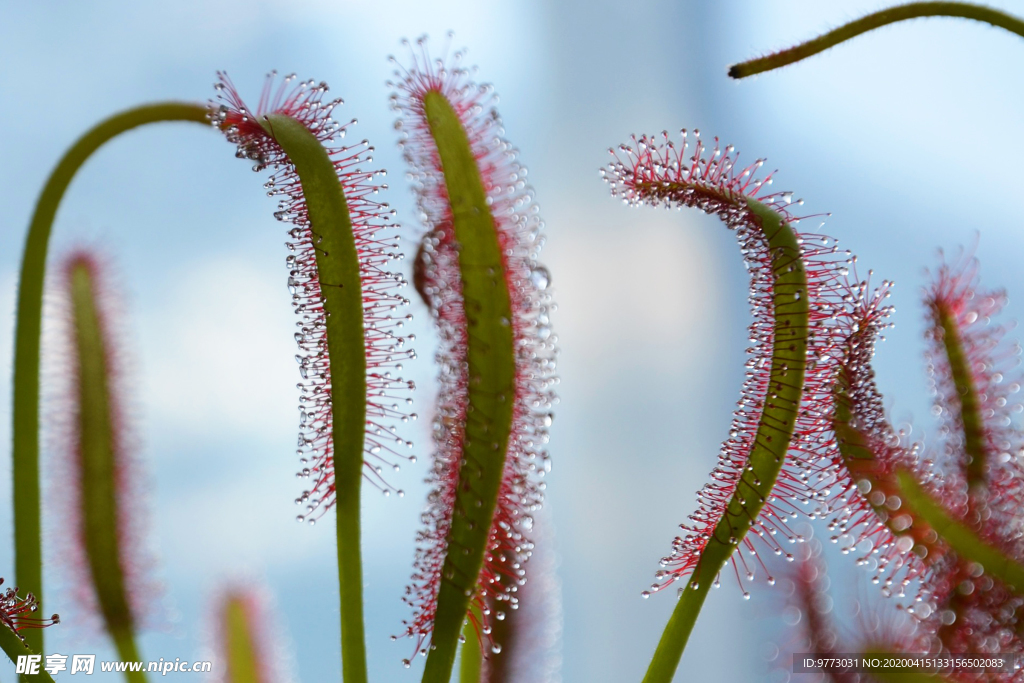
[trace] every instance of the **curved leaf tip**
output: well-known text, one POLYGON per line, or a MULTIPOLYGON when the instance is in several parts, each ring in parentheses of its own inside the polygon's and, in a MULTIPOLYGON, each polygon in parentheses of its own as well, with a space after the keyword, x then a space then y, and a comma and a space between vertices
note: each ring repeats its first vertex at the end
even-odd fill
POLYGON ((311 80, 298 82, 292 74, 278 81, 272 72, 266 79, 258 110, 250 111, 225 74, 219 74, 218 103, 211 103, 212 120, 237 147, 237 156, 254 161, 254 170, 274 170, 265 187, 281 199, 275 217, 293 226, 289 232, 288 285, 297 317, 295 339, 300 351, 296 357, 301 378, 299 455, 302 467, 298 475, 312 479, 313 485, 296 501, 307 508, 300 521, 314 522, 335 502, 336 411, 345 411, 345 449, 365 460, 364 475, 385 493, 402 492, 383 479, 384 468, 397 470, 402 462, 411 461, 411 443, 398 436, 393 422, 416 418, 396 401, 412 402, 401 393, 411 390, 414 383, 393 375, 416 353, 405 346, 415 338, 400 332, 413 316, 399 313, 409 302, 400 292, 407 284, 402 274, 388 270, 388 263, 400 257, 392 209, 374 199, 379 190, 388 188, 375 180, 387 172, 361 169, 372 160, 373 149, 366 140, 348 147, 336 143, 356 121, 340 124, 331 117, 341 100, 324 101, 328 85, 311 80), (311 170, 297 167, 282 137, 299 137, 304 130, 311 138, 309 154, 317 156, 315 140, 330 165, 330 178, 318 189, 311 170), (345 387, 336 385, 332 372, 340 370, 345 387), (345 401, 331 402, 332 391, 345 401), (289 133, 288 119, 299 125, 289 133), (334 336, 329 328, 340 327, 334 336))
MULTIPOLYGON (((616 161, 601 171, 613 193, 629 205, 689 206, 720 217, 736 234, 751 275, 751 300, 755 321, 750 329, 749 372, 729 435, 710 483, 700 492, 700 505, 683 537, 676 539, 672 554, 664 559, 652 590, 659 590, 694 571, 705 548, 713 541, 735 548, 753 523, 772 552, 787 553, 776 539, 777 534, 797 540, 785 519, 813 493, 803 482, 808 463, 784 458, 791 441, 795 452, 814 450, 820 415, 831 405, 830 387, 835 341, 828 323, 840 304, 836 285, 846 257, 829 237, 797 233, 793 227, 799 220, 791 214, 792 193, 769 191, 772 175, 758 176, 763 160, 742 167, 732 147, 706 149, 695 130, 692 151, 686 130, 679 145, 668 135, 634 137, 630 143, 611 151, 616 161)), ((753 573, 744 560, 743 573, 753 573)), ((703 575, 698 583, 711 581, 703 575)))
POLYGON ((817 459, 821 417, 830 410, 836 339, 829 322, 840 307, 838 280, 847 258, 829 237, 795 232, 796 218, 790 212, 792 193, 770 192, 771 175, 758 176, 763 160, 741 167, 732 147, 706 149, 695 130, 692 150, 685 129, 679 146, 666 132, 659 136, 641 136, 611 152, 615 161, 601 172, 614 194, 630 205, 689 206, 717 216, 735 232, 751 277, 752 317, 747 378, 728 438, 724 443, 710 481, 699 493, 699 506, 665 558, 650 591, 658 591, 681 579, 689 578, 644 679, 646 683, 671 681, 709 587, 731 557, 737 574, 753 579, 758 566, 768 573, 753 541, 759 541, 771 552, 791 556, 778 539, 803 540, 789 525, 789 518, 818 495, 807 483, 817 459), (752 561, 733 551, 741 545, 750 550, 752 561))

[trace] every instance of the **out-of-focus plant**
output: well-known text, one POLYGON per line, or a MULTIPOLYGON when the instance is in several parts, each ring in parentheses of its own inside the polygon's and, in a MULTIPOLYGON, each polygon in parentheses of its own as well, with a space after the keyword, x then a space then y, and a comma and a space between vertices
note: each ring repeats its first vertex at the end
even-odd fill
POLYGON ((213 620, 215 645, 212 649, 217 661, 221 683, 283 683, 292 680, 287 672, 279 623, 270 603, 270 596, 266 589, 251 582, 235 582, 221 590, 214 600, 213 620))
MULTIPOLYGON (((275 217, 289 224, 287 283, 297 317, 300 476, 313 482, 299 497, 300 521, 313 524, 333 510, 336 524, 343 680, 367 682, 360 508, 363 480, 386 493, 403 493, 383 473, 415 459, 397 425, 416 418, 402 366, 417 357, 408 347, 405 278, 391 263, 411 257, 412 282, 439 332, 439 396, 433 414, 432 487, 417 544, 404 633, 425 660, 424 682, 447 683, 455 670, 462 683, 557 680, 549 652, 558 630, 553 561, 536 568, 534 514, 541 505, 555 395, 557 338, 551 331, 551 274, 539 261, 543 226, 518 153, 505 138, 491 86, 476 84, 460 52, 435 61, 420 39, 389 85, 403 152, 424 224, 415 253, 404 253, 376 171, 369 142, 340 146, 350 127, 331 118, 341 100, 325 101, 326 84, 269 75, 256 109, 249 109, 226 76, 219 73, 217 101, 206 104, 159 103, 116 114, 87 132, 61 160, 44 187, 28 230, 19 290, 14 371, 14 491, 16 574, 27 597, 9 589, 0 605, 0 645, 12 659, 44 652, 40 627, 58 621, 30 617, 42 595, 39 478, 39 377, 44 279, 51 227, 63 194, 82 165, 108 140, 147 123, 183 121, 216 126, 257 171, 271 170, 264 188, 281 199, 275 217)), ((828 236, 798 230, 800 201, 772 188, 773 174, 761 174, 762 159, 743 165, 732 147, 705 146, 696 130, 677 141, 669 135, 632 137, 603 172, 614 194, 630 205, 689 207, 717 216, 735 233, 750 277, 751 340, 740 401, 710 480, 645 597, 684 580, 675 609, 643 678, 646 683, 671 681, 709 590, 729 564, 741 583, 762 573, 772 585, 771 554, 794 560, 789 544, 804 541, 793 520, 823 520, 888 594, 906 603, 906 629, 857 645, 865 652, 1024 653, 1024 552, 1021 515, 1024 485, 1013 348, 1004 342, 1006 328, 990 325, 1004 295, 980 289, 971 259, 942 265, 925 299, 936 408, 946 437, 941 453, 926 451, 889 426, 871 366, 877 336, 888 324, 888 281, 876 290, 852 268, 856 259, 828 236)), ((98 609, 122 659, 137 660, 124 493, 128 472, 119 423, 116 366, 97 282, 99 257, 78 255, 65 268, 75 386, 66 422, 75 426, 76 525, 98 609)), ((1024 36, 1024 22, 996 10, 963 3, 921 1, 877 12, 797 47, 732 67, 737 78, 790 64, 879 26, 926 15, 981 20, 1024 36)), ((220 644, 229 680, 271 681, 262 619, 251 594, 227 593, 218 608, 220 644)), ((793 578, 813 649, 837 653, 841 640, 823 607, 824 563, 816 552, 803 553, 793 578)), ((917 680, 928 673, 888 673, 883 680, 917 680)), ((25 680, 51 680, 39 669, 22 673, 25 680)), ((980 680, 954 670, 952 680, 980 680)), ((997 672, 984 680, 1014 680, 997 672)))
MULTIPOLYGON (((96 255, 81 249, 64 258, 62 266, 61 296, 66 315, 66 372, 71 392, 59 408, 67 420, 64 446, 67 458, 60 469, 64 480, 59 494, 69 511, 66 526, 73 529, 74 540, 67 555, 82 575, 75 582, 89 607, 99 613, 121 659, 128 661, 140 660, 135 636, 152 586, 147 585, 146 532, 142 524, 141 478, 126 417, 122 381, 124 363, 117 337, 116 301, 104 266, 96 255)), ((144 673, 128 672, 129 680, 145 681, 144 673)))

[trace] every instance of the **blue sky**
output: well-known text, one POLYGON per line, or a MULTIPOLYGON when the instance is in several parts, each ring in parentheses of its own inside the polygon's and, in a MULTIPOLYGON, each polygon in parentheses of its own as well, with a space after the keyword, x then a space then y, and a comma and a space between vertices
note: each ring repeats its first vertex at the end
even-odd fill
MULTIPOLYGON (((389 53, 403 58, 399 39, 428 33, 439 43, 449 29, 499 93, 507 137, 520 148, 547 225, 545 254, 559 307, 553 323, 561 342, 559 404, 553 429, 548 497, 563 595, 563 681, 638 681, 672 607, 671 595, 640 599, 712 466, 740 386, 746 334, 745 274, 731 235, 715 221, 695 214, 626 208, 610 198, 596 171, 630 134, 697 127, 780 170, 775 185, 807 199, 807 213, 832 213, 824 230, 859 255, 860 266, 895 281, 896 326, 880 349, 876 366, 893 415, 930 431, 919 299, 925 268, 937 264, 937 248, 952 250, 976 240, 985 283, 1009 289, 1008 317, 1021 318, 1019 162, 1024 156, 1021 116, 1024 42, 986 27, 940 19, 887 28, 791 69, 737 83, 725 78, 727 64, 798 40, 878 7, 875 2, 598 1, 440 2, 334 0, 29 3, 0 1, 0 187, 5 209, 0 236, 0 381, 9 381, 16 271, 32 203, 50 168, 78 134, 107 114, 138 103, 164 99, 207 100, 217 69, 227 70, 244 95, 255 100, 268 69, 326 81, 346 102, 337 117, 360 119, 353 135, 373 141, 376 164, 390 170, 388 197, 410 238, 420 234, 388 107, 389 53)), ((53 254, 85 243, 110 252, 130 315, 133 407, 152 486, 149 513, 166 591, 165 619, 141 642, 146 658, 198 657, 209 598, 223 580, 241 575, 258 576, 274 590, 299 681, 327 681, 340 677, 332 525, 307 528, 294 523, 297 382, 284 260, 284 232, 258 179, 213 131, 170 125, 127 134, 97 155, 74 183, 57 218, 53 254)), ((418 681, 400 666, 410 644, 388 640, 408 615, 399 598, 408 581, 429 453, 426 419, 408 432, 422 458, 394 478, 408 495, 387 500, 366 490, 367 640, 374 680, 418 681)), ((709 598, 677 680, 753 680, 775 676, 760 655, 779 630, 775 595, 744 602, 730 580, 709 598)), ((429 414, 434 336, 417 309, 419 413, 429 414)), ((49 630, 50 650, 110 652, 101 635, 62 627, 49 630)), ((9 506, 0 504, 0 576, 11 566, 9 506)), ((48 578, 54 586, 69 582, 54 561, 48 578)), ((0 443, 9 443, 9 418, 0 419, 0 443)), ((10 415, 9 394, 0 392, 0 415, 10 415)), ((9 500, 9 483, 0 480, 0 499, 9 500)), ((1020 13, 1020 3, 992 3, 1020 13)))

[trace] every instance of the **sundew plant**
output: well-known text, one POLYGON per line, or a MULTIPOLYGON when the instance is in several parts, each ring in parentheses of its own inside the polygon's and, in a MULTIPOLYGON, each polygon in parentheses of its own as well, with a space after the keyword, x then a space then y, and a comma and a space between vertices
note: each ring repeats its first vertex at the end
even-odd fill
POLYGON ((0 548, 0 642, 5 680, 155 680, 524 683, 709 680, 1002 682, 1024 680, 1024 407, 1019 318, 1019 78, 1024 21, 1018 8, 918 1, 895 6, 645 2, 635 6, 507 5, 320 4, 282 6, 11 8, 5 27, 4 184, 9 207, 0 266, 11 373, 5 551, 0 548))

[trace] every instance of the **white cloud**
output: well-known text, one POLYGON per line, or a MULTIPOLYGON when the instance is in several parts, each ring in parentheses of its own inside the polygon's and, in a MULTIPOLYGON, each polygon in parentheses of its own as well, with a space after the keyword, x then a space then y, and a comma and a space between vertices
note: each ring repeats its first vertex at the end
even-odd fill
MULTIPOLYGON (((329 561, 334 555, 334 535, 332 529, 308 529, 295 521, 296 507, 289 498, 289 481, 294 481, 289 467, 268 467, 237 470, 230 478, 216 481, 195 478, 202 486, 178 492, 158 521, 162 564, 171 572, 201 579, 207 576, 231 572, 247 566, 263 570, 305 563, 315 556, 329 561)), ((332 513, 323 522, 333 521, 332 513)))
POLYGON ((634 211, 628 229, 573 241, 571 248, 553 243, 548 255, 559 309, 553 321, 563 346, 588 362, 617 358, 626 350, 635 359, 649 358, 654 365, 677 371, 687 358, 700 358, 713 348, 707 325, 718 318, 722 305, 722 288, 714 285, 724 277, 709 254, 713 252, 701 232, 706 226, 693 224, 681 214, 634 211))
POLYGON ((171 281, 179 283, 154 309, 143 312, 137 329, 141 330, 144 350, 142 392, 147 417, 157 430, 168 428, 191 435, 214 433, 224 436, 232 432, 254 436, 280 435, 282 429, 295 430, 298 374, 293 358, 295 354, 293 316, 282 272, 266 273, 240 259, 219 255, 214 259, 187 264, 171 281))

